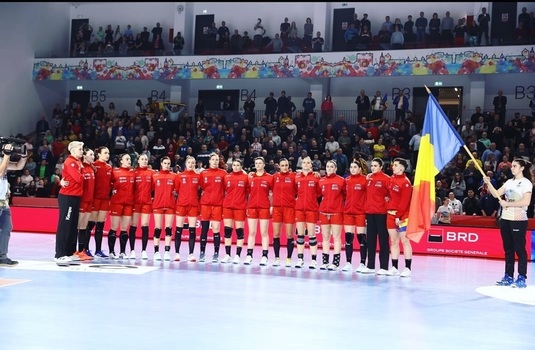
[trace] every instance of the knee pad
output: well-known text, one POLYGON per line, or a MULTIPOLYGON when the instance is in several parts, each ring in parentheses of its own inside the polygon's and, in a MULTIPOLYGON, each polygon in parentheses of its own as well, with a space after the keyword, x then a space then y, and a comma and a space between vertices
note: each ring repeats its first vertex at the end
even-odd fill
POLYGON ((297 238, 297 244, 300 245, 304 245, 305 243, 305 236, 302 236, 298 235, 297 238))
POLYGON ((358 234, 357 237, 358 241, 361 247, 362 246, 363 246, 367 244, 367 239, 365 234, 358 234))
POLYGON ((159 239, 161 235, 161 228, 155 228, 154 231, 154 238, 155 238, 159 239))
POLYGON ((346 232, 345 235, 345 240, 347 245, 349 245, 353 244, 354 234, 350 232, 346 232))
POLYGON ((316 246, 318 242, 317 239, 317 237, 311 237, 309 240, 309 245, 312 246, 316 246))
POLYGON ((237 239, 242 240, 240 239, 244 239, 244 229, 242 228, 238 228, 237 230, 236 228, 237 238, 237 239))
POLYGON ((172 237, 172 228, 170 227, 166 227, 165 230, 165 236, 168 237, 172 237))
POLYGON ((224 238, 228 239, 232 237, 232 228, 230 227, 224 227, 224 238))

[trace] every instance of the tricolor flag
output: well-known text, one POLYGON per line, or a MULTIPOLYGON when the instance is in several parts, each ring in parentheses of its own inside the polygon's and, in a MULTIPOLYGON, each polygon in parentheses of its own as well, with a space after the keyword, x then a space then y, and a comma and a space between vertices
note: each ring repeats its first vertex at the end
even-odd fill
POLYGON ((435 210, 435 177, 454 156, 459 152, 459 148, 464 146, 464 142, 454 128, 450 121, 446 116, 434 96, 430 92, 428 100, 422 132, 413 188, 409 213, 409 217, 406 236, 415 242, 419 242, 423 235, 431 226, 431 220, 435 210))

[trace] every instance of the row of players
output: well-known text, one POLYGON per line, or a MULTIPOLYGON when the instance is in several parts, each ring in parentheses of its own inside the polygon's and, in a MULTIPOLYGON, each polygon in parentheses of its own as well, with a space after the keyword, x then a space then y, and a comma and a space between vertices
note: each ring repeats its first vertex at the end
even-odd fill
POLYGON ((363 174, 361 165, 357 160, 351 163, 349 176, 344 178, 336 174, 337 163, 331 160, 327 163, 325 177, 313 171, 311 158, 304 158, 301 172, 292 172, 286 159, 280 160, 278 173, 271 175, 264 170, 265 160, 261 157, 254 159, 255 171, 247 175, 240 160, 233 161, 231 173, 219 168, 219 156, 214 153, 209 156, 209 167, 199 173, 195 170, 196 162, 195 157, 187 156, 184 172, 171 172, 171 160, 167 157, 161 157, 159 172, 149 168, 147 155, 140 155, 137 168, 132 169, 130 155, 124 154, 119 157, 119 166, 114 168, 109 163, 110 154, 108 148, 86 149, 72 146, 70 161, 65 163, 59 200, 60 206, 60 220, 57 233, 67 242, 64 249, 56 247, 56 263, 68 265, 73 258, 85 260, 94 258, 88 249, 91 232, 95 227, 95 257, 106 258, 102 250, 104 222, 109 212, 111 220, 107 237, 110 257, 116 259, 136 259, 135 247, 137 224, 141 224, 141 259, 148 259, 149 219, 153 214, 154 224, 154 260, 162 260, 159 250, 163 227, 164 239, 164 260, 171 260, 172 228, 175 219, 174 254, 173 261, 180 261, 180 248, 183 229, 188 231, 189 262, 195 262, 196 222, 200 215, 201 226, 199 262, 205 262, 208 231, 212 227, 214 248, 213 263, 240 263, 245 237, 245 220, 248 225, 247 251, 244 264, 251 265, 258 230, 261 236, 262 255, 260 265, 267 266, 269 245, 268 226, 271 218, 273 235, 274 266, 280 266, 281 233, 284 226, 287 239, 287 251, 286 266, 304 267, 305 238, 308 237, 311 257, 309 268, 317 268, 318 243, 315 230, 316 222, 320 222, 323 241, 321 269, 335 270, 339 269, 342 246, 342 228, 345 232, 346 265, 341 270, 352 271, 353 241, 356 235, 360 248, 360 263, 356 272, 375 273, 376 244, 378 239, 380 245, 378 274, 411 276, 412 249, 404 231, 408 216, 412 185, 404 173, 407 166, 406 160, 400 158, 393 161, 393 176, 383 173, 382 159, 373 159, 370 174, 363 174), (68 210, 62 203, 62 197, 80 193, 77 226, 62 231, 62 211, 68 210), (399 274, 398 269, 400 239, 403 247, 406 268, 399 274), (223 242, 225 253, 220 261, 219 254, 221 240, 221 221, 223 221, 223 242), (236 232, 236 251, 231 258, 232 231, 236 232), (292 257, 295 242, 297 247, 297 263, 293 266, 292 257), (333 240, 333 261, 329 260, 331 235, 333 240), (118 236, 120 251, 117 256, 114 248, 118 236), (128 242, 130 246, 130 255, 125 254, 128 242), (79 173, 74 165, 77 160, 80 164, 79 173), (390 254, 393 266, 389 269, 390 254), (294 243, 294 229, 298 235, 294 243))

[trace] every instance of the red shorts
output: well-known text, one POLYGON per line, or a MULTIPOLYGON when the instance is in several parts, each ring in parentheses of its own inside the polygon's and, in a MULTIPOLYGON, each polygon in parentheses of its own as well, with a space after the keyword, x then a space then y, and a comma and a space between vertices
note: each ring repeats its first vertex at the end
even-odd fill
POLYGON ((344 214, 343 224, 346 226, 366 227, 366 218, 365 214, 344 214))
POLYGON ((94 199, 93 202, 93 211, 109 211, 110 205, 110 203, 108 199, 94 199))
POLYGON ((306 211, 296 210, 295 213, 295 222, 303 222, 312 223, 316 224, 318 220, 319 216, 317 211, 306 211))
POLYGON ((110 204, 110 209, 109 207, 110 215, 111 216, 132 216, 133 212, 133 205, 115 204, 110 204))
POLYGON ((93 210, 93 202, 81 202, 80 207, 79 213, 91 213, 93 210))
POLYGON ((223 208, 223 212, 222 215, 223 219, 231 219, 231 220, 244 222, 246 217, 246 210, 244 209, 233 209, 223 208))
POLYGON ((295 210, 294 208, 284 207, 273 207, 272 217, 272 221, 276 223, 293 224, 295 221, 295 210))
POLYGON ((387 219, 386 226, 387 224, 387 229, 397 229, 398 227, 395 222, 396 216, 391 214, 387 214, 387 219))
POLYGON ((222 219, 222 206, 202 205, 201 204, 200 217, 202 221, 221 221, 222 219))
POLYGON ((270 219, 270 209, 268 208, 266 209, 251 208, 247 209, 246 214, 247 218, 256 219, 270 219))
POLYGON ((157 214, 174 214, 174 209, 172 208, 157 208, 159 209, 154 209, 153 208, 152 213, 157 214))
POLYGON ((196 206, 176 206, 175 212, 177 216, 186 217, 197 217, 199 214, 199 208, 196 204, 196 206))
POLYGON ((133 212, 136 213, 145 214, 149 214, 153 212, 152 209, 152 205, 150 204, 142 204, 138 203, 133 206, 133 212))
POLYGON ((343 223, 343 214, 341 213, 325 214, 327 213, 319 213, 319 218, 321 225, 342 225, 343 223))

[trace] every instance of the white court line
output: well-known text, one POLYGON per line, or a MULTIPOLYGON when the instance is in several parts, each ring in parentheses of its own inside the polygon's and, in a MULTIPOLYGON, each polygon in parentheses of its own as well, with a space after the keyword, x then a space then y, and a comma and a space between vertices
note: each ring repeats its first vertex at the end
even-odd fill
POLYGON ((521 289, 517 288, 513 288, 509 286, 485 286, 476 288, 476 291, 481 294, 491 297, 507 301, 524 304, 528 305, 535 306, 535 286, 530 286, 521 289))
POLYGON ((62 266, 58 266, 55 262, 50 261, 19 260, 19 264, 8 269, 32 270, 49 271, 74 272, 104 273, 119 274, 125 274, 138 275, 157 270, 160 267, 148 266, 139 266, 123 264, 97 263, 99 262, 83 263, 78 265, 62 266))

